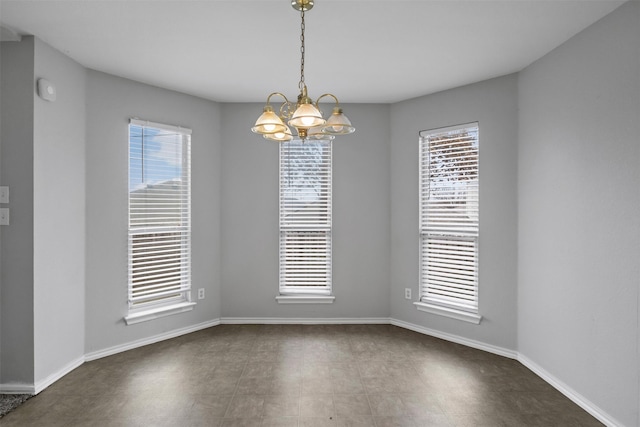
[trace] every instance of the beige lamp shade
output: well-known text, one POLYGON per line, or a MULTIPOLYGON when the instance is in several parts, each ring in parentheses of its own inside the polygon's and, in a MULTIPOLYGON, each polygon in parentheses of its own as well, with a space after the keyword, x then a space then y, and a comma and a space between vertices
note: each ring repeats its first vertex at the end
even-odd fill
POLYGON ((298 129, 309 129, 316 126, 323 125, 325 122, 319 110, 311 103, 303 103, 297 108, 288 124, 298 129))
POLYGON ((332 115, 328 118, 323 128, 323 132, 334 135, 340 135, 353 133, 355 130, 350 121, 343 113, 342 109, 338 107, 334 107, 332 115))
POLYGON ((336 138, 335 137, 335 136, 324 132, 323 129, 324 126, 320 125, 309 129, 307 133, 307 139, 316 140, 330 141, 336 138))
POLYGON ((254 127, 250 129, 255 133, 264 134, 272 134, 280 132, 285 132, 287 127, 273 110, 270 105, 265 106, 262 114, 257 120, 254 127))
POLYGON ((289 141, 293 138, 292 133, 289 127, 285 125, 285 130, 269 134, 265 134, 262 136, 266 139, 273 141, 280 142, 284 142, 289 141))

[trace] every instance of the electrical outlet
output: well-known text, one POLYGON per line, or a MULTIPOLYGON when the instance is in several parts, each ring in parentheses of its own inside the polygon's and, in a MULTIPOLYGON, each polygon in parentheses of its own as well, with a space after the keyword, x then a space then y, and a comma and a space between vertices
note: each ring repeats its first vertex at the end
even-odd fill
POLYGON ((0 186, 0 203, 9 203, 9 187, 7 186, 0 186))
POLYGON ((409 301, 412 297, 411 296, 411 288, 405 288, 405 299, 409 299, 409 301))
POLYGON ((204 299, 205 297, 205 289, 203 288, 199 288, 198 291, 198 299, 204 299))

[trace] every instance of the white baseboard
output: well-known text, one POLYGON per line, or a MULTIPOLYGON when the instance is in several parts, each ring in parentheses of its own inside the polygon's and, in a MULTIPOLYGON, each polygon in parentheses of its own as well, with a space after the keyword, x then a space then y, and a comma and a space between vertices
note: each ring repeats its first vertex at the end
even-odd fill
POLYGON ((391 318, 389 322, 393 325, 438 338, 470 347, 509 358, 514 359, 518 359, 518 352, 513 350, 508 349, 477 341, 451 334, 427 328, 407 322, 391 318))
POLYGON ((36 394, 35 391, 35 387, 33 384, 15 383, 5 383, 0 385, 0 394, 28 394, 32 395, 36 394))
POLYGON ((528 358, 519 353, 517 360, 563 394, 568 398, 590 414, 608 427, 623 427, 623 424, 619 422, 593 403, 578 393, 570 387, 528 358))
POLYGON ((84 356, 82 356, 69 363, 59 370, 51 374, 44 379, 33 384, 13 383, 0 384, 0 393, 7 394, 27 394, 34 395, 38 394, 57 381, 84 363, 84 356))
POLYGON ((216 326, 220 324, 220 319, 216 319, 187 327, 148 337, 131 342, 118 345, 104 349, 88 353, 84 356, 86 361, 91 361, 122 352, 169 339, 211 327, 216 326))
POLYGON ((35 387, 35 394, 39 393, 55 382, 63 377, 67 374, 83 364, 85 360, 84 356, 82 356, 71 362, 58 371, 48 376, 43 380, 36 382, 35 387))
POLYGON ((389 324, 389 318, 254 318, 232 317, 224 317, 220 319, 220 324, 389 324))

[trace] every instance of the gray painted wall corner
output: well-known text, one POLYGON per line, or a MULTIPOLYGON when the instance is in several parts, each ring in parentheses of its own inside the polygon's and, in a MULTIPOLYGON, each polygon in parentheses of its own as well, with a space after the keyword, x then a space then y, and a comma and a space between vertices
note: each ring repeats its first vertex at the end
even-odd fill
POLYGON ((33 260, 33 170, 34 74, 35 41, 33 37, 24 37, 21 42, 2 42, 0 46, 1 112, 0 117, 2 121, 0 183, 10 187, 10 225, 2 228, 0 271, 0 301, 1 307, 0 332, 1 345, 0 364, 0 383, 7 384, 29 385, 34 383, 34 314, 33 297, 34 293, 33 260))

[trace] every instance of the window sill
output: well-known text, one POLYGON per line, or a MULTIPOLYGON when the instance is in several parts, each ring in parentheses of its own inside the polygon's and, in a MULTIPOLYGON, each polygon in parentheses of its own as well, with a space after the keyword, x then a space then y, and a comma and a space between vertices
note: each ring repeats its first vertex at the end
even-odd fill
POLYGON ((130 325, 151 320, 158 318, 193 310, 196 303, 192 302, 182 302, 175 304, 138 311, 133 312, 124 317, 126 324, 130 325))
POLYGON ((336 296, 320 295, 280 295, 275 297, 279 304, 330 304, 334 302, 336 296))
POLYGON ((475 324, 480 324, 482 317, 480 315, 457 309, 440 306, 423 302, 414 302, 414 304, 418 310, 429 313, 443 316, 475 324))

